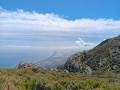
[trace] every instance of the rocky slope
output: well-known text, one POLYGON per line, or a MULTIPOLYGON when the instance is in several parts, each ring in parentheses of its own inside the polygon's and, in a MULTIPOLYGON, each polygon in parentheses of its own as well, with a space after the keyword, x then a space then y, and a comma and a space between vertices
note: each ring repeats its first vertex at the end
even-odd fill
POLYGON ((104 73, 105 72, 112 71, 116 73, 120 73, 120 36, 114 38, 108 39, 104 41, 94 48, 92 50, 80 52, 73 55, 69 58, 65 64, 65 65, 57 67, 60 69, 66 69, 71 72, 78 72, 92 74, 90 73, 100 72, 104 73))

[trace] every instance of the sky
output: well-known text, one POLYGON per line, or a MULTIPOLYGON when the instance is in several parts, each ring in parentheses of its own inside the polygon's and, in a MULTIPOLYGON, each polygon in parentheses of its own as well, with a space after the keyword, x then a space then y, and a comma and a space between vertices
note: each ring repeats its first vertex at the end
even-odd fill
POLYGON ((72 20, 84 18, 97 19, 101 18, 110 19, 119 20, 120 14, 120 0, 1 0, 0 3, 0 4, 4 9, 9 10, 23 9, 25 11, 30 11, 28 12, 36 11, 36 12, 45 14, 48 13, 54 13, 59 15, 59 16, 64 18, 68 20, 72 20))
POLYGON ((92 48, 102 41, 108 38, 114 37, 120 34, 120 0, 58 0, 7 0, 1 0, 0 3, 0 48, 2 49, 11 48, 16 49, 33 48, 45 48, 54 50, 55 49, 67 49, 74 48, 82 50, 87 49, 87 50, 92 48))

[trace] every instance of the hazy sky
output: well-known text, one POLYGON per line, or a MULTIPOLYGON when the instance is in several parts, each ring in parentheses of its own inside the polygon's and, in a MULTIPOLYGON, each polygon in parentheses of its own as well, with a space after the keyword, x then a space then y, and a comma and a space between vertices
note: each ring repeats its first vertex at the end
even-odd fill
POLYGON ((72 48, 89 49, 93 47, 105 39, 116 36, 120 34, 120 0, 58 0, 7 0, 1 0, 0 3, 0 48, 49 48, 53 49, 60 48, 72 48))

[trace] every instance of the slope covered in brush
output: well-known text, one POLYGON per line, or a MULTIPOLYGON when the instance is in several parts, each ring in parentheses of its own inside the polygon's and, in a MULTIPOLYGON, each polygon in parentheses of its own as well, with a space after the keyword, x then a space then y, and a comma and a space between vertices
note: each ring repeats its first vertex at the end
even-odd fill
POLYGON ((64 65, 58 68, 62 68, 66 69, 71 72, 81 72, 90 74, 94 72, 103 72, 101 73, 105 72, 112 71, 116 73, 120 73, 120 36, 114 38, 108 39, 102 42, 94 48, 92 50, 80 52, 75 54, 70 57, 69 58, 65 64, 66 65, 64 65))
POLYGON ((20 68, 16 69, 0 69, 0 90, 105 90, 119 90, 120 86, 120 78, 119 80, 120 75, 115 75, 109 76, 109 74, 105 75, 92 75, 76 73, 67 73, 63 71, 59 70, 53 70, 38 68, 20 68))

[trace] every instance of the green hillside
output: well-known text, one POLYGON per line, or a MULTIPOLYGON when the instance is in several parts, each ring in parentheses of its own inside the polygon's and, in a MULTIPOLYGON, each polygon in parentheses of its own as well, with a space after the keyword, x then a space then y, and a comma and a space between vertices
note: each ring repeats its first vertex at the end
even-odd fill
POLYGON ((108 39, 104 41, 94 48, 92 50, 80 52, 73 55, 69 58, 65 64, 65 65, 58 67, 61 68, 66 69, 71 72, 77 72, 86 73, 90 74, 95 73, 101 74, 110 72, 119 73, 120 73, 120 36, 114 38, 108 39))

